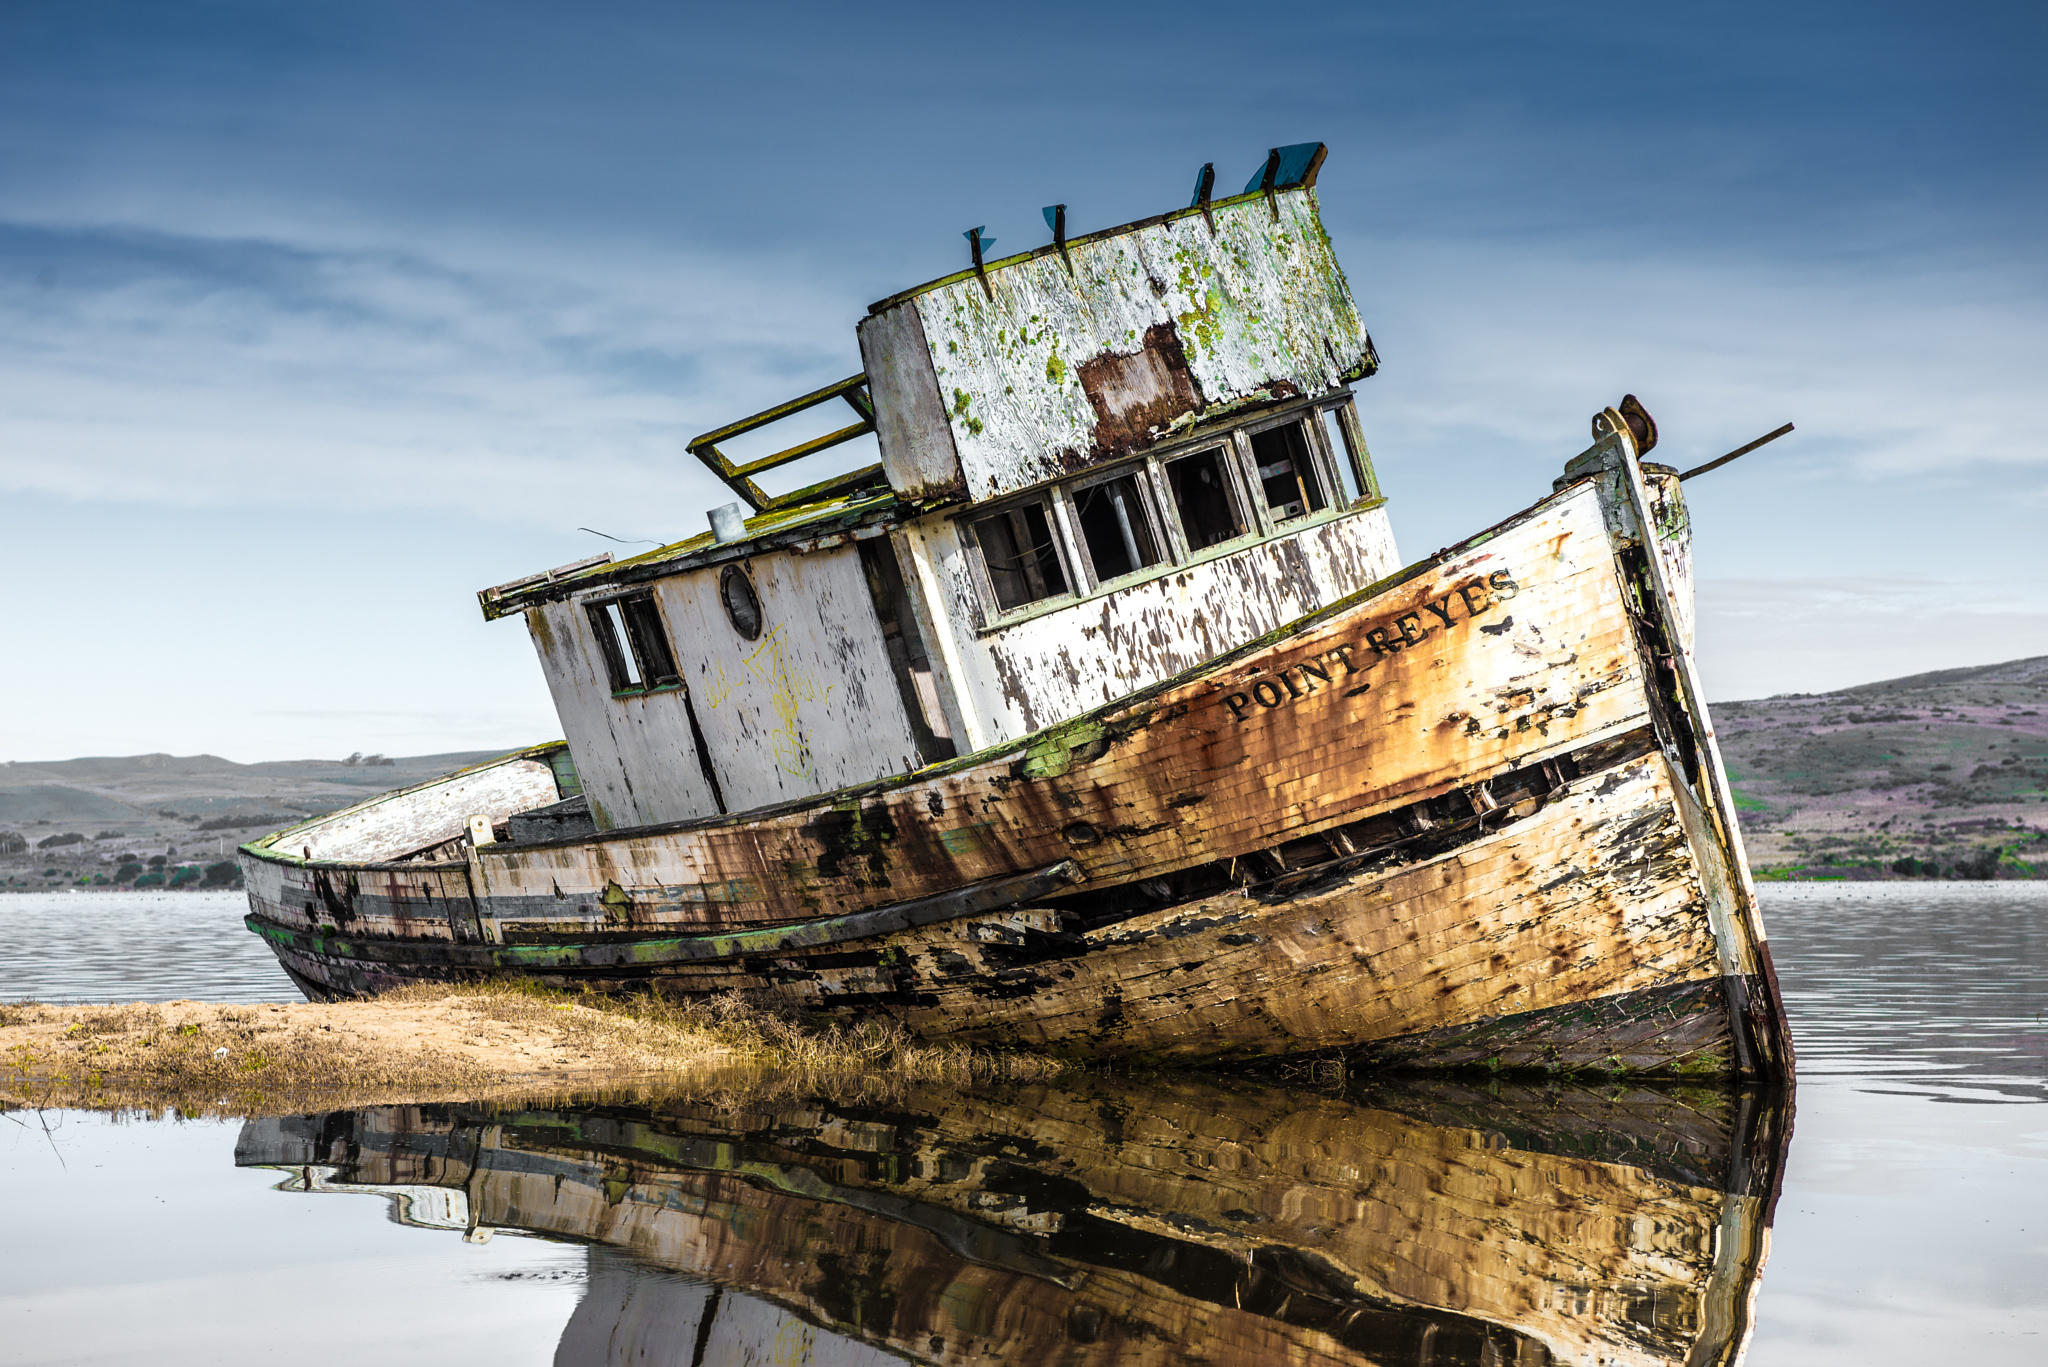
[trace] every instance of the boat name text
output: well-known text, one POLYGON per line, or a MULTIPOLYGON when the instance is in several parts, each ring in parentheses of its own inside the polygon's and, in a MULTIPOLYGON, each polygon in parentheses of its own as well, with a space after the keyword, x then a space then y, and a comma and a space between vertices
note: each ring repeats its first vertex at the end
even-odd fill
MULTIPOLYGON (((1421 644, 1440 626, 1445 630, 1480 617, 1521 591, 1510 571, 1499 570, 1461 585, 1437 600, 1425 603, 1416 611, 1403 613, 1387 624, 1368 629, 1360 639, 1335 644, 1309 658, 1279 667, 1272 675, 1222 699, 1236 721, 1242 723, 1257 709, 1270 709, 1301 698, 1368 668, 1378 660, 1421 644), (1354 654, 1369 649, 1373 653, 1354 659, 1354 654)), ((1347 694, 1364 692, 1371 685, 1362 683, 1347 689, 1347 694)), ((1481 628, 1495 633, 1506 626, 1481 628)))

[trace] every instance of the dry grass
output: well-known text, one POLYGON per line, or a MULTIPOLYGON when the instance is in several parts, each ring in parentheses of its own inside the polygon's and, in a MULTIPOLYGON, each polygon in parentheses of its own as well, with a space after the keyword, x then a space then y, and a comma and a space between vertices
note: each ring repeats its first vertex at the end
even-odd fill
POLYGON ((812 1027, 722 998, 699 1002, 569 995, 517 983, 410 988, 369 1001, 333 1004, 226 1006, 187 1002, 110 1006, 0 1005, 0 1109, 10 1106, 169 1107, 192 1113, 269 1114, 405 1102, 541 1095, 630 1088, 746 1099, 806 1090, 884 1094, 914 1083, 1051 1077, 1064 1066, 1044 1058, 915 1041, 890 1022, 868 1021, 812 1027))

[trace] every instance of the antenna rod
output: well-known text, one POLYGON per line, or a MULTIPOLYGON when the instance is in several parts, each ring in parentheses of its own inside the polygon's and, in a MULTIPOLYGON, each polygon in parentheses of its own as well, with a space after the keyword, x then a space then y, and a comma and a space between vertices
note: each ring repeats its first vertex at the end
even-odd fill
POLYGON ((1793 431, 1794 425, 1788 422, 1777 429, 1713 460, 1680 474, 1679 478, 1681 482, 1715 470, 1793 431))

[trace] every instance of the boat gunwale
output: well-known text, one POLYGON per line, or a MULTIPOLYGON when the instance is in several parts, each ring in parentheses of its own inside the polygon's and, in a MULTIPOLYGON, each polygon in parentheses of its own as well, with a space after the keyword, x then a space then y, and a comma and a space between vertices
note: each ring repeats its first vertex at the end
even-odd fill
MULTIPOLYGON (((754 808, 517 844, 494 844, 491 849, 527 851, 598 845, 720 827, 735 828, 808 810, 829 810, 934 779, 965 772, 1026 752, 1065 730, 1098 726, 1173 691, 1343 615, 1496 538, 1501 533, 1539 515, 1595 481, 1603 471, 1593 469, 1473 535, 1261 635, 1124 697, 1010 740, 911 771, 754 808)), ((238 847, 238 853, 279 866, 367 869, 386 867, 417 869, 433 866, 403 861, 310 860, 272 847, 282 838, 491 767, 567 748, 566 739, 534 745, 298 824, 238 847)), ((467 860, 448 863, 447 868, 467 868, 467 860)))
MULTIPOLYGON (((491 951, 510 951, 511 959, 599 951, 604 961, 594 964, 553 963, 497 966, 572 969, 580 967, 658 967, 662 964, 732 958, 784 949, 800 951, 994 911, 1082 887, 1115 887, 1129 883, 1092 883, 1070 857, 1040 868, 1012 871, 928 895, 861 909, 679 934, 663 934, 670 924, 643 924, 625 935, 605 940, 572 939, 474 944, 408 934, 386 934, 290 925, 254 909, 243 918, 246 926, 268 942, 277 942, 263 927, 274 927, 284 938, 319 942, 338 937, 354 944, 457 947, 493 958, 491 951), (814 928, 848 927, 846 934, 779 946, 733 945, 717 952, 610 963, 616 946, 648 947, 791 936, 814 928)), ((1302 868, 1228 893, 1205 892, 1174 904, 1132 912, 1185 911, 1226 898, 1247 897, 1266 908, 1290 902, 1322 885, 1378 875, 1377 861, 1400 852, 1414 836, 1319 865, 1302 868), (1311 883, 1280 890, 1277 885, 1304 878, 1311 883)), ((1547 747, 1528 756, 1528 765, 1613 745, 1632 735, 1654 735, 1653 725, 1639 718, 1621 722, 1567 745, 1547 747)), ((1352 819, 1367 819, 1444 796, 1466 785, 1453 778, 1347 814, 1352 819)), ((1402 862, 1419 868, 1453 858, 1516 823, 1488 828, 1482 819, 1448 846, 1402 862)), ((1640 751, 1579 775, 1581 782, 1654 752, 1652 744, 1640 751)), ((440 865, 449 872, 464 869, 465 863, 440 865)), ((371 961, 401 962, 370 953, 371 961)), ((407 870, 424 865, 386 865, 407 870)))
POLYGON ((468 867, 465 859, 428 861, 404 857, 371 861, 310 859, 272 848, 273 843, 297 834, 311 833, 340 818, 371 810, 383 804, 431 790, 462 778, 519 761, 547 764, 547 756, 567 750, 568 742, 564 739, 526 745, 411 785, 388 791, 257 838, 237 847, 237 853, 277 864, 316 868, 346 868, 354 870, 423 870, 452 871, 468 867))

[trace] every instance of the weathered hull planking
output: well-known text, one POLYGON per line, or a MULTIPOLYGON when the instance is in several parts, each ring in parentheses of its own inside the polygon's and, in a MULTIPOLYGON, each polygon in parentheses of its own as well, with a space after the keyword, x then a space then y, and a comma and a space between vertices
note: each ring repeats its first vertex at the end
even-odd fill
POLYGON ((549 839, 474 843, 462 838, 466 816, 505 819, 558 798, 545 748, 281 833, 243 849, 254 928, 311 996, 359 996, 409 982, 521 975, 564 986, 739 994, 778 1006, 888 1015, 916 1032, 1100 1059, 1212 1062, 1327 1055, 1367 1064, 1786 1078, 1790 1044, 1709 721, 1692 678, 1686 525, 1675 481, 1610 437, 1608 454, 1544 502, 1463 545, 1136 696, 1002 747, 867 786, 723 818, 549 839))

